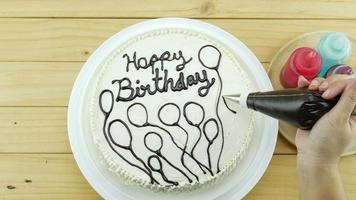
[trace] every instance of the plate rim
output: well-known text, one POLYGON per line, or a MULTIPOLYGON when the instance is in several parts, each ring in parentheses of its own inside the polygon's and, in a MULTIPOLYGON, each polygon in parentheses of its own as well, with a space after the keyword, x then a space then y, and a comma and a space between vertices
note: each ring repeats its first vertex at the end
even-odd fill
MULTIPOLYGON (((223 40, 231 42, 228 46, 234 49, 239 49, 239 57, 247 64, 253 65, 249 70, 261 76, 256 80, 261 90, 272 90, 272 85, 267 74, 262 65, 250 49, 239 40, 229 33, 216 26, 197 20, 182 18, 160 18, 158 19, 147 20, 130 26, 113 35, 97 48, 93 54, 88 59, 80 71, 76 79, 72 89, 69 101, 67 116, 68 135, 73 155, 81 172, 90 184, 100 195, 106 199, 114 199, 103 185, 104 177, 100 177, 98 169, 93 164, 90 168, 86 165, 90 156, 85 154, 86 153, 80 145, 78 133, 83 132, 83 127, 81 127, 81 113, 83 105, 82 102, 85 92, 81 92, 83 88, 89 86, 89 81, 88 74, 93 73, 100 60, 103 59, 103 55, 116 45, 112 44, 124 41, 137 33, 141 33, 143 28, 146 31, 163 26, 170 27, 172 23, 174 27, 187 27, 196 30, 203 30, 206 35, 211 34, 220 41, 223 40)), ((229 199, 235 199, 244 197, 258 182, 266 170, 269 163, 272 157, 276 143, 278 130, 278 121, 272 118, 266 117, 264 122, 265 130, 262 132, 270 132, 262 136, 265 142, 263 146, 263 156, 255 170, 253 176, 245 183, 243 188, 240 188, 239 193, 230 194, 229 199)), ((122 198, 129 198, 124 193, 122 198)))

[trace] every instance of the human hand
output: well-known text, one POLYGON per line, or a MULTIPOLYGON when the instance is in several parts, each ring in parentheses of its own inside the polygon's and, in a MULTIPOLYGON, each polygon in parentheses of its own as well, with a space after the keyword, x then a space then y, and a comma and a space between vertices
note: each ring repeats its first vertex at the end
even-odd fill
POLYGON ((311 130, 309 131, 298 129, 295 140, 298 152, 298 164, 309 165, 336 165, 339 158, 345 149, 356 137, 356 116, 350 116, 356 104, 356 80, 347 75, 334 75, 326 79, 320 78, 315 79, 310 83, 303 77, 299 77, 298 86, 301 87, 307 87, 311 90, 318 90, 323 91, 322 97, 326 99, 330 99, 342 93, 342 95, 339 101, 335 107, 318 120, 311 130))

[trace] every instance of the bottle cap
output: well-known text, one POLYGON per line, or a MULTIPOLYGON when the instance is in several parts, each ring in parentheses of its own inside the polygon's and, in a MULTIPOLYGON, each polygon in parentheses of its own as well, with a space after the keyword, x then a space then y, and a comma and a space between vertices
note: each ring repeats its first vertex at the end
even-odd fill
POLYGON ((335 74, 339 74, 352 75, 354 73, 352 68, 347 65, 343 64, 338 64, 340 65, 335 65, 330 68, 329 69, 326 74, 325 77, 325 78, 331 76, 335 74))
POLYGON ((291 58, 296 70, 299 75, 302 75, 307 78, 313 78, 320 72, 322 65, 322 60, 320 55, 315 49, 307 47, 303 47, 297 49, 292 53, 291 58))
POLYGON ((337 32, 330 32, 332 33, 327 33, 321 37, 319 42, 317 46, 317 50, 318 50, 322 58, 323 64, 323 68, 320 74, 322 76, 324 76, 328 69, 334 65, 343 63, 344 61, 350 57, 351 53, 351 43, 347 36, 343 33, 337 32))

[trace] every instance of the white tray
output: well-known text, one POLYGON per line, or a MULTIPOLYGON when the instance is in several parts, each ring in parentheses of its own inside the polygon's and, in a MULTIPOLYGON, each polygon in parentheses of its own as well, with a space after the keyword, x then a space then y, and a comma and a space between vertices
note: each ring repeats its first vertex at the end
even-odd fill
POLYGON ((118 45, 137 34, 159 28, 185 28, 200 32, 214 38, 219 41, 234 52, 238 52, 241 59, 241 64, 245 69, 249 77, 256 85, 259 90, 263 91, 272 90, 272 85, 267 75, 259 61, 251 51, 240 41, 228 33, 219 28, 203 22, 195 20, 176 18, 165 18, 161 19, 149 20, 132 26, 116 34, 101 45, 88 60, 80 72, 74 84, 69 103, 68 114, 68 128, 71 147, 76 161, 80 169, 85 177, 95 190, 105 199, 183 199, 187 200, 196 199, 222 199, 226 200, 233 199, 240 199, 246 195, 256 184, 264 173, 273 154, 277 138, 278 124, 277 120, 258 114, 256 116, 256 125, 250 145, 245 156, 234 170, 227 176, 223 180, 212 186, 199 189, 190 192, 176 193, 155 193, 137 186, 125 185, 121 183, 119 178, 107 169, 101 163, 100 154, 93 143, 86 120, 88 120, 88 113, 85 109, 89 82, 93 76, 98 65, 118 45))

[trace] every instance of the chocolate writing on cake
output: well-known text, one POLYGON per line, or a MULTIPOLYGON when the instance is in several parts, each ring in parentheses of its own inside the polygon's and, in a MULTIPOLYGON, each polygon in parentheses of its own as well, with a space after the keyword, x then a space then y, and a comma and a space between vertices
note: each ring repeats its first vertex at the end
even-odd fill
POLYGON ((112 84, 118 84, 119 90, 115 101, 131 101, 138 97, 143 97, 146 95, 155 95, 157 92, 162 93, 170 91, 177 92, 184 90, 188 90, 191 86, 199 85, 198 91, 198 95, 202 97, 206 96, 209 92, 210 88, 215 84, 215 78, 209 78, 206 70, 198 71, 192 74, 183 73, 182 70, 192 61, 192 57, 187 58, 183 54, 181 50, 173 53, 172 52, 166 51, 159 55, 153 54, 150 58, 142 57, 138 57, 136 51, 132 55, 124 54, 123 56, 126 60, 126 72, 133 70, 141 71, 144 70, 150 70, 152 75, 152 84, 140 84, 141 80, 135 80, 135 85, 134 87, 132 78, 124 77, 120 79, 116 79, 112 81, 112 84), (174 68, 166 69, 165 63, 175 61, 179 63, 174 68), (170 70, 173 70, 179 73, 178 79, 174 79, 168 75, 170 70))
POLYGON ((196 171, 192 171, 186 162, 190 160, 190 165, 195 165, 204 174, 211 177, 220 172, 220 160, 224 145, 224 128, 219 113, 219 106, 223 84, 219 69, 221 62, 221 53, 217 47, 209 44, 200 47, 195 58, 187 56, 180 50, 174 52, 166 51, 146 57, 138 55, 136 51, 130 54, 126 53, 122 56, 125 68, 126 76, 111 81, 112 85, 119 88, 116 93, 109 89, 103 89, 99 96, 99 107, 104 117, 102 125, 102 131, 106 141, 113 152, 125 162, 148 176, 151 184, 178 186, 180 183, 170 179, 164 168, 169 167, 182 175, 188 182, 199 181, 199 177, 196 171), (217 87, 217 97, 213 107, 205 108, 200 102, 189 100, 181 106, 173 102, 166 102, 156 111, 148 113, 147 107, 144 103, 131 101, 149 95, 154 95, 158 93, 175 92, 183 92, 195 87, 200 98, 206 97, 213 86, 217 87), (152 154, 145 158, 139 155, 132 144, 135 138, 131 128, 150 130, 144 134, 144 146, 152 154), (175 148, 179 150, 180 163, 173 163, 161 150, 163 146, 167 146, 171 144, 170 148, 175 148), (124 101, 129 105, 126 111, 126 115, 119 118, 113 117, 114 104, 119 104, 124 101), (187 148, 188 140, 192 139, 187 129, 182 125, 183 121, 198 131, 199 135, 191 148, 187 148), (111 128, 115 126, 122 126, 121 133, 126 132, 127 136, 125 141, 115 139, 115 133, 111 128), (141 72, 150 77, 148 83, 141 84, 143 81, 133 75, 129 76, 130 72, 141 72), (171 132, 166 128, 175 127, 180 133, 186 136, 178 142, 171 132), (197 148, 203 148, 207 156, 207 162, 202 161, 195 153, 197 148), (218 156, 212 159, 211 154, 211 146, 216 143, 220 144, 218 156), (194 113, 194 120, 188 113, 190 108, 195 108, 200 113, 194 113), (166 120, 167 112, 172 115, 176 114, 175 121, 166 120), (208 146, 199 146, 199 140, 207 140, 208 146), (205 115, 208 109, 214 112, 215 116, 205 115), (197 59, 199 66, 194 66, 193 59, 197 59), (140 116, 142 120, 136 121, 134 116, 140 116), (184 71, 188 66, 195 70, 184 71), (158 121, 154 121, 152 115, 156 115, 158 121), (163 182, 156 178, 158 173, 163 182), (137 113, 133 110, 141 110, 141 113, 137 113), (168 136, 163 138, 160 134, 168 136), (130 158, 125 156, 130 154, 130 158))

